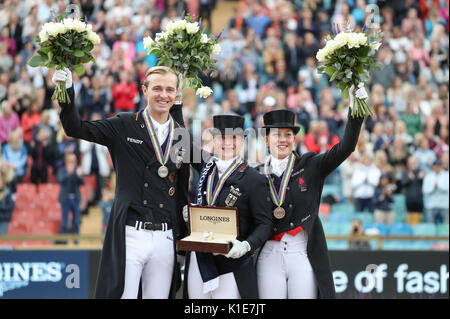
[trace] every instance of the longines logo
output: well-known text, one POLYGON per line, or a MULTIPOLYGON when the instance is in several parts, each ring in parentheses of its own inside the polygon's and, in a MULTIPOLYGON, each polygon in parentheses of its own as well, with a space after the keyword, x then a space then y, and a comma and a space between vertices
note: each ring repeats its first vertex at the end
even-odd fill
POLYGON ((207 221, 212 223, 215 224, 223 222, 230 222, 230 218, 228 217, 210 216, 201 215, 200 218, 201 221, 207 221))

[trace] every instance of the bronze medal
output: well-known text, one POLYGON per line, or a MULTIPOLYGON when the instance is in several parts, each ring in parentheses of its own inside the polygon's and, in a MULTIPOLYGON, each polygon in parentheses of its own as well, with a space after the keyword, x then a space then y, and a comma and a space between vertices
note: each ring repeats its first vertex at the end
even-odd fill
POLYGON ((280 207, 278 207, 273 210, 273 214, 275 218, 279 219, 283 219, 285 216, 285 212, 284 208, 283 208, 279 206, 280 207))
POLYGON ((163 178, 167 177, 168 173, 168 169, 167 167, 163 165, 164 166, 160 166, 158 170, 158 175, 162 178, 163 178))

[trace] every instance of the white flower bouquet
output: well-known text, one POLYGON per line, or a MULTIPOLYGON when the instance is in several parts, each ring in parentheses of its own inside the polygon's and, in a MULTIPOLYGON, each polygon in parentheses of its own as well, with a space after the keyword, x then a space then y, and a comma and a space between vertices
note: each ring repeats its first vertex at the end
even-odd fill
MULTIPOLYGON (((65 18, 65 14, 56 18, 57 22, 49 22, 43 25, 41 30, 35 39, 40 48, 37 55, 32 57, 28 60, 27 64, 33 67, 44 66, 50 68, 56 67, 59 70, 65 68, 74 68, 78 75, 83 74, 84 70, 82 63, 86 63, 90 61, 94 62, 94 58, 91 53, 95 45, 100 44, 100 38, 96 33, 92 31, 92 25, 77 19, 65 18)), ((64 83, 59 81, 51 99, 57 99, 61 102, 65 103, 71 102, 64 83)))
MULTIPOLYGON (((337 26, 333 31, 333 35, 328 35, 325 47, 319 50, 316 55, 317 60, 323 64, 318 69, 322 72, 330 76, 330 82, 337 80, 337 87, 341 89, 343 98, 347 98, 351 94, 355 97, 355 92, 349 92, 349 88, 357 88, 359 83, 369 81, 369 73, 371 69, 380 70, 374 59, 375 52, 380 48, 382 33, 378 31, 371 34, 367 34, 365 26, 362 32, 353 32, 349 27, 344 31, 340 31, 337 26)), ((355 98, 355 104, 352 109, 351 117, 362 117, 374 114, 364 99, 355 98)))
POLYGON ((183 19, 175 21, 170 21, 167 25, 165 31, 156 34, 154 41, 150 36, 143 39, 144 48, 146 48, 148 54, 154 53, 158 58, 158 65, 165 65, 171 68, 179 74, 179 95, 180 97, 184 78, 186 79, 185 87, 191 87, 196 90, 196 94, 203 98, 207 97, 212 93, 212 89, 207 86, 203 86, 202 82, 198 75, 201 72, 214 71, 216 60, 212 58, 213 54, 218 55, 221 50, 218 40, 221 34, 214 38, 209 37, 201 27, 201 23, 194 21, 188 14, 183 19))

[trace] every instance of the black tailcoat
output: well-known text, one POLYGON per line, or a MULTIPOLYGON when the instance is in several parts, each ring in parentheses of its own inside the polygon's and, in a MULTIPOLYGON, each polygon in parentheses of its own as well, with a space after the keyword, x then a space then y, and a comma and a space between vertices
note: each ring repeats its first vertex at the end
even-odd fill
MULTIPOLYGON (((125 272, 125 229, 127 212, 132 205, 138 210, 143 209, 150 213, 155 222, 170 222, 173 228, 174 252, 176 240, 185 236, 187 231, 182 216, 182 207, 187 204, 187 191, 189 175, 189 164, 184 164, 178 169, 170 159, 166 165, 169 170, 169 175, 162 179, 156 174, 160 164, 157 159, 144 120, 142 111, 136 113, 132 112, 120 113, 114 117, 97 121, 82 121, 73 103, 74 99, 74 91, 71 87, 68 91, 72 102, 70 104, 60 103, 61 107, 60 119, 66 134, 73 137, 82 139, 107 146, 110 153, 116 174, 116 184, 115 197, 103 245, 95 295, 96 298, 120 298, 123 292, 125 272), (170 187, 175 187, 175 193, 170 196, 169 191, 170 187)), ((174 253, 174 272, 170 297, 174 297, 179 274, 176 268, 176 258, 174 253)), ((186 130, 176 125, 176 130, 186 130)), ((175 133, 173 145, 177 142, 175 133)), ((168 138, 162 147, 164 151, 168 138)))
MULTIPOLYGON (((254 168, 248 166, 247 162, 243 162, 239 166, 231 175, 224 184, 215 203, 216 206, 227 206, 226 200, 228 196, 233 191, 235 195, 237 190, 241 194, 232 206, 238 208, 239 220, 239 233, 237 239, 241 241, 247 241, 251 247, 251 251, 239 259, 227 258, 223 256, 215 256, 214 259, 219 268, 226 269, 232 269, 237 283, 241 298, 246 299, 254 299, 258 298, 256 271, 254 260, 244 266, 239 267, 243 258, 253 257, 256 250, 262 246, 272 233, 272 213, 268 182, 264 176, 254 168)), ((192 151, 190 155, 190 161, 193 167, 200 173, 203 169, 212 154, 199 156, 201 161, 195 161, 195 153, 202 153, 193 143, 191 138, 190 147, 192 151)), ((183 126, 182 105, 174 105, 171 114, 175 120, 183 126)), ((184 297, 188 298, 188 293, 187 289, 190 258, 190 253, 186 254, 184 284, 184 297)), ((206 178, 202 188, 206 190, 206 178)), ((202 205, 207 205, 204 199, 202 205)), ((212 169, 210 169, 207 176, 211 173, 212 169)))
MULTIPOLYGON (((309 152, 301 156, 295 153, 296 158, 291 176, 288 185, 285 200, 282 206, 286 212, 285 218, 279 220, 274 218, 273 235, 278 234, 301 226, 308 232, 307 254, 315 275, 319 291, 319 298, 335 298, 335 291, 326 241, 321 221, 318 215, 320 200, 325 178, 343 162, 355 149, 363 120, 362 118, 352 119, 349 112, 348 120, 343 139, 330 150, 321 154, 309 152)), ((271 173, 277 193, 282 179, 271 173)), ((259 165, 257 169, 264 173, 264 165, 259 165)), ((276 207, 273 203, 272 210, 276 207)))

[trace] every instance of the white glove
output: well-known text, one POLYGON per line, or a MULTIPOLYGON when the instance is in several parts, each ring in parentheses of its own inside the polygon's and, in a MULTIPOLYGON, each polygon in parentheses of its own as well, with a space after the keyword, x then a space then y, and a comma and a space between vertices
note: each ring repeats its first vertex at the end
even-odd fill
POLYGON ((241 257, 251 250, 250 244, 246 241, 240 241, 235 239, 227 241, 230 243, 230 241, 233 245, 230 251, 225 256, 225 257, 230 258, 234 258, 236 259, 241 257))
MULTIPOLYGON (((368 95, 365 89, 363 81, 358 84, 358 88, 355 92, 355 94, 356 98, 361 99, 367 99, 368 97, 368 95)), ((353 108, 354 102, 354 98, 353 93, 354 85, 352 85, 349 89, 349 107, 352 108, 353 108)))
POLYGON ((58 81, 67 83, 66 84, 66 88, 68 88, 72 87, 72 73, 68 68, 64 68, 61 70, 56 70, 52 77, 52 82, 56 85, 58 81))
POLYGON ((186 223, 188 222, 188 207, 186 204, 183 208, 182 215, 183 213, 183 218, 186 223))

